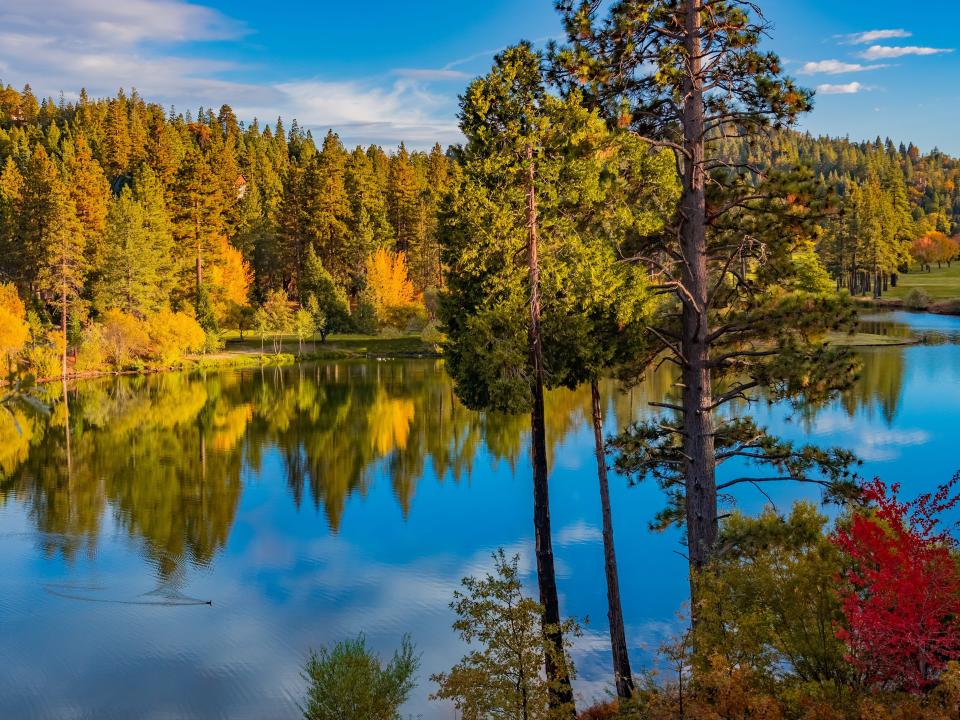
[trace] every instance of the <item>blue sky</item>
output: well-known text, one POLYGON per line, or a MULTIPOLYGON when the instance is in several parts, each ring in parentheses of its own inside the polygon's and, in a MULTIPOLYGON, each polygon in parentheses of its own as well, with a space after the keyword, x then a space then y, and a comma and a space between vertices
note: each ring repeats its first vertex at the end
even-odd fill
MULTIPOLYGON (((456 118, 457 96, 471 77, 485 72, 495 51, 522 38, 543 42, 561 32, 551 0, 418 1, 374 0, 354 4, 331 0, 273 3, 262 0, 0 0, 0 80, 19 86, 29 81, 38 93, 75 95, 82 85, 96 96, 135 86, 147 98, 184 109, 230 103, 242 118, 272 122, 278 114, 316 130, 336 129, 347 142, 395 144, 402 139, 417 147, 457 141, 456 118)), ((960 51, 960 42, 950 33, 955 6, 946 0, 927 1, 920 14, 914 5, 888 0, 763 0, 763 7, 774 26, 767 44, 784 58, 788 71, 809 87, 819 87, 816 109, 802 124, 813 132, 869 139, 879 135, 960 154, 960 51)))

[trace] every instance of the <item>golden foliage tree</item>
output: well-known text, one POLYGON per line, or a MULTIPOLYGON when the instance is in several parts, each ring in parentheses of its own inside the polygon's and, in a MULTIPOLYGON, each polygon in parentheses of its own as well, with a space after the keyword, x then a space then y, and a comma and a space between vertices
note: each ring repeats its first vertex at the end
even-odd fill
POLYGON ((6 358, 8 362, 22 349, 29 337, 29 328, 27 324, 24 304, 20 299, 15 287, 11 284, 0 284, 0 358, 6 358))
POLYGON ((394 252, 381 248, 368 256, 366 263, 368 287, 377 316, 380 321, 392 325, 402 325, 401 319, 421 303, 421 298, 409 276, 406 252, 394 252))

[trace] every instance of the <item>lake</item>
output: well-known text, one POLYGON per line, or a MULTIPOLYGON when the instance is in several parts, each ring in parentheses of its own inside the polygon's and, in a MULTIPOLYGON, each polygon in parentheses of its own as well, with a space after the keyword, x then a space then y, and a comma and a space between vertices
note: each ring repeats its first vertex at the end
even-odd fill
MULTIPOLYGON (((527 588, 534 594, 531 485, 524 418, 471 413, 457 403, 441 362, 433 360, 355 361, 286 367, 111 378, 71 384, 66 408, 57 385, 46 388, 50 415, 0 419, 0 718, 33 718, 296 718, 304 684, 298 672, 309 649, 361 633, 386 656, 408 632, 424 656, 417 689, 404 712, 430 720, 454 717, 450 708, 428 702, 429 674, 448 669, 464 654, 447 605, 462 576, 485 572, 497 546, 521 555, 527 588)), ((756 405, 758 419, 786 437, 851 448, 865 460, 860 473, 902 483, 909 496, 960 471, 960 346, 949 341, 960 332, 960 319, 892 312, 862 318, 869 331, 900 335, 911 328, 944 343, 861 349, 864 369, 856 386, 843 399, 801 418, 780 406, 756 405)), ((590 621, 575 648, 579 692, 585 700, 605 694, 610 675, 598 496, 589 415, 589 393, 558 391, 548 396, 547 419, 554 537, 562 611, 590 621)), ((687 587, 679 532, 653 534, 647 525, 663 502, 656 487, 613 478, 611 490, 626 623, 635 670, 650 662, 657 647, 675 632, 687 587)), ((671 378, 658 374, 626 394, 608 382, 602 389, 608 412, 620 423, 646 414, 645 403, 669 393, 671 378)), ((781 511, 795 499, 817 497, 809 488, 781 484, 768 490, 781 511)), ((755 513, 768 499, 746 489, 738 498, 739 507, 755 513)))

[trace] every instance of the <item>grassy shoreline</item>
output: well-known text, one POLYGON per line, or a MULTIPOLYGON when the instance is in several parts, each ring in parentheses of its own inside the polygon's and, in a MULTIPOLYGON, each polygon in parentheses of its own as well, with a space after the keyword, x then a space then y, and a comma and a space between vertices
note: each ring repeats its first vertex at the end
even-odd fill
MULTIPOLYGON (((219 352, 202 355, 189 355, 176 365, 168 366, 134 367, 124 369, 69 373, 66 379, 73 381, 112 376, 141 375, 194 370, 211 370, 250 367, 284 366, 302 362, 351 359, 386 359, 438 358, 442 355, 435 346, 424 342, 419 335, 380 336, 358 335, 331 336, 324 342, 310 340, 303 343, 303 353, 299 352, 299 344, 295 336, 285 337, 280 352, 273 352, 271 343, 265 344, 262 353, 260 341, 245 338, 242 342, 237 334, 225 338, 225 348, 219 352)), ((61 376, 37 378, 36 383, 49 383, 63 380, 61 376)), ((6 381, 0 381, 0 387, 5 385, 6 381)))
POLYGON ((929 272, 916 269, 898 275, 897 287, 890 287, 880 299, 867 296, 854 297, 854 301, 863 306, 886 309, 906 309, 943 315, 960 315, 960 263, 955 263, 950 267, 933 268, 929 272), (904 301, 908 293, 913 289, 921 290, 927 294, 931 301, 930 305, 925 308, 909 308, 904 301))

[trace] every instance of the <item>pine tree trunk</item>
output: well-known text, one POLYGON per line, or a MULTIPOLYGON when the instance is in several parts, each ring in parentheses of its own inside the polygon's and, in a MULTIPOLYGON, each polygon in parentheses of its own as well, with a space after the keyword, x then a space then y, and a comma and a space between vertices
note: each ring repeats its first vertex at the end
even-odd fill
POLYGON ((616 691, 619 699, 628 699, 633 695, 634 687, 626 642, 613 533, 612 517, 603 436, 603 424, 600 394, 597 381, 591 382, 592 412, 602 516, 602 530, 604 550, 604 562, 607 586, 608 616, 616 691))
POLYGON ((688 69, 684 90, 685 101, 683 119, 685 158, 683 192, 681 199, 681 253, 683 257, 683 283, 689 296, 683 299, 681 341, 684 360, 682 374, 683 438, 687 542, 689 555, 692 617, 696 623, 696 576, 705 567, 716 544, 718 529, 712 390, 707 337, 709 333, 705 179, 705 130, 702 67, 701 28, 702 0, 687 2, 684 32, 688 69))
POLYGON ((68 344, 67 323, 68 296, 66 282, 64 281, 61 287, 61 327, 63 347, 62 352, 62 378, 66 378, 68 370, 67 363, 67 352, 68 344))
POLYGON ((544 373, 540 326, 540 293, 538 247, 538 223, 535 186, 536 172, 532 147, 527 147, 528 174, 526 220, 528 235, 528 272, 530 291, 529 354, 533 371, 531 425, 531 439, 534 497, 534 518, 536 553, 540 599, 544 611, 542 619, 543 630, 551 648, 546 659, 546 672, 550 685, 549 703, 551 708, 574 718, 573 692, 566 664, 552 546, 545 433, 544 392, 544 373))
POLYGON ((65 438, 66 464, 68 483, 72 484, 72 444, 69 401, 66 374, 64 373, 62 380, 62 387, 64 407, 64 422, 65 438))
POLYGON ((199 210, 199 200, 194 200, 195 224, 196 246, 197 253, 196 258, 196 287, 198 294, 202 284, 203 277, 202 260, 201 228, 199 210))

